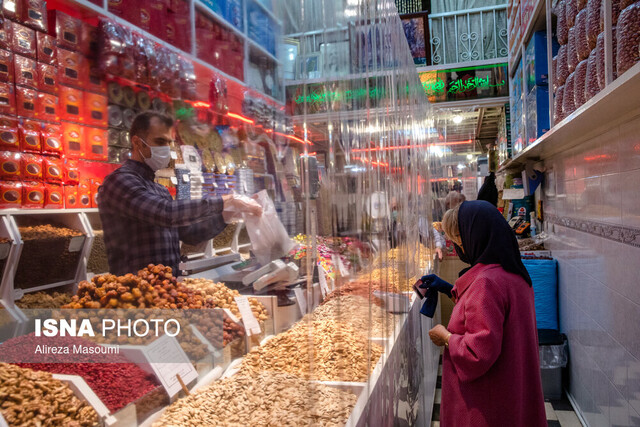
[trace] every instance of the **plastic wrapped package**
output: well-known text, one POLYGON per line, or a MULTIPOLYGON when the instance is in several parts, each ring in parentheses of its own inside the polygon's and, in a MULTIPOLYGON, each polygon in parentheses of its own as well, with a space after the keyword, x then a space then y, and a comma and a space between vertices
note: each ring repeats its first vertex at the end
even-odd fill
POLYGON ((585 9, 587 5, 587 0, 576 0, 576 8, 578 12, 579 12, 585 9))
POLYGON ((569 28, 567 24, 566 15, 566 10, 565 0, 560 0, 556 6, 557 26, 557 38, 560 45, 566 45, 568 41, 568 32, 569 28))
POLYGON ((578 52, 577 51, 577 36, 576 38, 577 28, 573 26, 569 31, 569 41, 567 47, 567 64, 569 73, 574 73, 575 69, 579 62, 578 52))
POLYGON ((600 27, 600 18, 601 4, 602 0, 589 0, 587 4, 587 41, 591 50, 593 50, 596 46, 598 36, 601 32, 600 27))
MULTIPOLYGON (((596 50, 597 59, 596 57, 597 68, 598 84, 601 91, 606 86, 605 65, 605 46, 604 33, 602 33, 598 36, 596 50)), ((612 28, 613 38, 613 79, 617 78, 617 63, 616 59, 617 53, 617 31, 616 27, 612 28)))
MULTIPOLYGON (((575 25, 575 19, 577 15, 578 11, 577 6, 577 0, 565 0, 565 15, 567 28, 570 29, 575 25)), ((571 39, 571 34, 569 34, 569 42, 571 39)))
MULTIPOLYGON (((615 27, 617 23, 621 10, 621 0, 611 0, 612 16, 612 26, 615 27)), ((605 1, 603 0, 601 4, 600 19, 600 32, 604 31, 604 13, 605 1)))
POLYGON ((571 73, 567 79, 564 87, 563 100, 563 113, 564 117, 567 117, 573 113, 576 109, 575 104, 574 89, 575 91, 575 73, 571 73))
POLYGON ((588 14, 587 9, 582 9, 578 14, 576 18, 575 30, 576 42, 576 48, 579 60, 581 61, 588 58, 591 49, 587 40, 588 14))
POLYGON ((591 52, 587 61, 587 68, 585 86, 585 100, 587 101, 597 95, 600 91, 600 87, 598 83, 597 56, 595 48, 591 52))
POLYGON ((638 0, 620 0, 619 5, 620 10, 622 11, 628 7, 635 3, 637 3, 638 0))
POLYGON ((586 101, 586 92, 585 88, 586 84, 587 66, 588 61, 583 59, 578 65, 574 74, 574 103, 576 109, 583 105, 586 101))
POLYGON ((554 56, 552 60, 553 80, 553 89, 556 90, 559 86, 558 82, 557 65, 557 59, 558 59, 557 55, 555 56, 554 56))
POLYGON ((562 45, 559 49, 557 57, 557 62, 556 73, 558 77, 557 82, 558 87, 564 85, 569 74, 568 66, 567 61, 567 49, 568 49, 567 45, 562 45))
POLYGON ((635 3, 621 11, 619 16, 616 34, 617 41, 616 46, 617 51, 616 56, 616 70, 618 76, 625 72, 640 60, 640 3, 635 3))

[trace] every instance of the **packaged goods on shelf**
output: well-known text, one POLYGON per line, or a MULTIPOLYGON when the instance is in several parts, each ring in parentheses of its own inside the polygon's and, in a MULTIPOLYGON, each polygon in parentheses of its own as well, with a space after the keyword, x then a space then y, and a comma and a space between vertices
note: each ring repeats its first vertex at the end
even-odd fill
POLYGON ((333 298, 318 307, 310 314, 306 316, 302 321, 309 320, 334 320, 348 324, 357 330, 368 336, 377 337, 387 337, 392 333, 395 325, 394 316, 376 305, 370 306, 369 300, 359 296, 351 295, 346 295, 333 298))
POLYGON ((561 0, 557 3, 555 11, 557 18, 557 38, 560 45, 566 45, 568 42, 568 34, 569 26, 567 25, 566 10, 566 4, 567 0, 561 0))
POLYGON ((579 62, 587 58, 590 52, 591 48, 589 47, 589 43, 587 39, 588 21, 588 12, 585 8, 579 12, 577 16, 575 25, 576 31, 575 35, 576 39, 576 49, 578 56, 579 62))
POLYGON ((640 60, 640 53, 639 49, 640 41, 640 3, 634 3, 627 7, 620 13, 616 30, 617 46, 613 48, 617 50, 616 61, 616 67, 617 75, 620 76, 640 60))
POLYGON ((578 65, 575 72, 574 87, 574 104, 576 109, 583 105, 587 101, 586 96, 586 85, 587 73, 588 61, 583 59, 578 65))
POLYGON ((98 416, 94 409, 85 402, 76 397, 71 389, 61 381, 52 378, 50 373, 33 371, 4 363, 0 363, 0 387, 7 396, 12 396, 12 399, 6 399, 0 408, 0 412, 9 425, 35 425, 42 424, 55 419, 62 425, 94 426, 98 424, 98 416), (24 402, 28 402, 27 406, 24 402))
POLYGON ((281 372, 262 372, 251 375, 238 374, 215 382, 210 386, 199 391, 172 404, 158 421, 154 423, 154 427, 169 425, 180 425, 195 426, 208 424, 219 425, 234 423, 240 425, 303 425, 338 426, 346 423, 357 399, 355 394, 322 384, 309 382, 281 372))
POLYGON ((575 87, 575 73, 571 73, 568 78, 564 86, 563 98, 563 102, 562 106, 564 118, 570 115, 574 112, 576 108, 575 103, 575 93, 574 95, 575 87))
MULTIPOLYGON (((618 19, 622 9, 621 6, 622 0, 611 0, 611 7, 612 27, 616 27, 618 19)), ((604 9, 606 4, 605 0, 601 1, 600 22, 600 32, 604 32, 604 9)))
POLYGON ((289 330, 275 336, 262 345, 254 348, 245 356, 241 365, 241 372, 255 372, 270 371, 287 372, 301 378, 325 381, 340 381, 365 382, 382 354, 382 347, 368 340, 362 331, 358 331, 346 324, 331 320, 322 321, 301 321, 289 330))
MULTIPOLYGON (((186 286, 199 291, 208 298, 211 299, 215 307, 229 309, 237 318, 241 319, 241 315, 234 298, 242 295, 236 290, 231 290, 222 283, 217 283, 211 280, 205 279, 186 278, 181 282, 186 286)), ((255 318, 259 321, 263 321, 267 320, 267 314, 266 309, 263 304, 259 302, 256 298, 249 297, 248 300, 255 318)))
POLYGON ((600 25, 601 0, 588 0, 587 7, 587 41, 591 50, 593 50, 596 46, 598 36, 601 32, 600 25))
POLYGON ((527 142, 529 145, 549 130, 550 126, 549 121, 549 97, 548 88, 543 86, 538 86, 533 88, 527 97, 527 118, 526 122, 527 142))
POLYGON ((95 350, 94 354, 84 354, 80 353, 72 355, 73 363, 64 356, 52 358, 51 363, 15 363, 22 368, 54 374, 75 375, 82 377, 111 412, 115 412, 123 408, 128 404, 137 400, 160 386, 156 379, 137 365, 132 363, 123 356, 116 355, 100 356, 101 346, 81 338, 71 337, 64 337, 44 338, 29 334, 7 340, 1 346, 5 360, 20 359, 16 354, 12 355, 8 353, 20 353, 32 348, 36 345, 73 348, 75 346, 81 346, 88 350, 95 350), (102 359, 106 362, 96 362, 102 359))
POLYGON ((567 45, 567 64, 569 73, 573 73, 579 61, 577 46, 578 41, 577 36, 578 29, 575 26, 569 29, 569 41, 567 45))
MULTIPOLYGON (((565 0, 565 11, 566 23, 568 30, 575 26, 575 19, 577 15, 578 11, 577 6, 577 0, 565 0)), ((571 35, 569 32, 568 38, 568 42, 571 43, 571 35)))
MULTIPOLYGON (((605 65, 605 40, 604 33, 601 33, 598 37, 596 51, 596 58, 598 73, 598 82, 601 91, 606 87, 605 65)), ((617 79, 617 27, 612 27, 612 37, 613 45, 612 49, 613 55, 613 79, 617 79)))

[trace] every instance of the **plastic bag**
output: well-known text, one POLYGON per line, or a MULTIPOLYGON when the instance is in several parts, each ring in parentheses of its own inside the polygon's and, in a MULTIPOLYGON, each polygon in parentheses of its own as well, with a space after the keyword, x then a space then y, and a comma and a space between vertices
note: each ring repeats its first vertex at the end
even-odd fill
POLYGON ((559 87, 565 84, 567 78, 570 73, 569 72, 567 62, 567 51, 568 47, 565 45, 560 47, 558 53, 557 58, 557 62, 556 73, 558 76, 558 80, 557 85, 559 87))
POLYGON ((616 66, 617 75, 621 75, 640 60, 640 3, 635 3, 621 11, 619 16, 616 34, 617 41, 616 66))
MULTIPOLYGON (((621 0, 611 0, 612 20, 612 26, 615 27, 617 23, 621 10, 621 0)), ((601 4, 600 19, 600 32, 604 31, 604 13, 605 1, 603 0, 601 4)))
MULTIPOLYGON (((597 66, 598 82, 600 90, 604 89, 606 85, 605 66, 605 52, 604 33, 601 33, 598 37, 596 49, 597 59, 596 58, 597 66)), ((613 53, 613 79, 617 78, 617 63, 616 59, 617 55, 617 30, 615 26, 612 29, 613 53)))
POLYGON ((582 9, 578 14, 576 18, 576 22, 575 26, 576 30, 576 48, 579 60, 581 61, 588 58, 589 54, 591 50, 589 46, 587 39, 587 25, 588 21, 587 19, 588 15, 586 9, 582 9))
POLYGON ((565 0, 561 0, 558 4, 556 9, 557 21, 557 38, 560 45, 566 45, 568 42, 568 34, 569 28, 567 24, 566 15, 566 9, 565 0))
POLYGON ((574 92, 575 88, 575 74, 571 73, 567 79, 564 87, 563 102, 563 113, 564 117, 567 117, 573 113, 576 109, 575 104, 574 92))
POLYGON ((564 86, 560 86, 555 92, 554 113, 554 123, 559 123, 564 119, 563 108, 563 102, 564 86))
POLYGON ((575 69, 579 62, 579 59, 577 51, 577 27, 572 27, 569 31, 569 42, 567 46, 567 64, 569 73, 574 73, 575 69))
MULTIPOLYGON (((578 12, 576 0, 565 0, 565 15, 567 28, 570 29, 575 25, 575 19, 578 12)), ((571 38, 571 34, 569 34, 569 42, 571 38)))
POLYGON ((558 286, 557 261, 553 259, 524 259, 522 261, 531 279, 534 292, 534 296, 536 316, 537 329, 545 329, 558 330, 558 286))
POLYGON ((539 351, 540 369, 553 369, 566 367, 568 360, 568 342, 565 340, 563 344, 555 345, 543 345, 539 346, 539 351))
POLYGON ((576 7, 578 11, 581 11, 585 9, 587 5, 587 0, 576 0, 576 7))
POLYGON ((558 86, 559 88, 558 82, 559 82, 557 70, 557 59, 558 59, 557 55, 555 56, 554 56, 552 60, 553 80, 553 90, 557 90, 558 86))
POLYGON ((620 0, 619 3, 619 7, 621 11, 622 11, 628 7, 635 3, 637 3, 638 0, 620 0))
POLYGON ((597 38, 601 31, 600 28, 600 20, 601 0, 589 0, 587 4, 587 41, 591 50, 593 50, 596 46, 597 38))
POLYGON ((591 52, 587 61, 587 67, 585 87, 585 100, 587 101, 595 96, 600 92, 600 88, 598 82, 597 57, 596 51, 594 48, 591 52))
POLYGON ((261 217, 246 215, 244 219, 247 230, 252 246, 252 251, 260 263, 264 264, 288 254, 294 248, 294 243, 289 237, 282 223, 278 217, 273 201, 269 197, 265 189, 256 194, 256 201, 263 207, 263 212, 261 217))
POLYGON ((583 105, 586 101, 586 90, 585 92, 587 69, 587 61, 585 60, 580 62, 576 68, 574 79, 574 103, 576 109, 583 105))

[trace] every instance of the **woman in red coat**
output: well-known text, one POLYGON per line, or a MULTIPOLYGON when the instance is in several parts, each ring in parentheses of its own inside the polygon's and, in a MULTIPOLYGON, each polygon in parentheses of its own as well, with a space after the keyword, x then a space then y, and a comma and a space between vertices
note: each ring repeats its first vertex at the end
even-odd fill
MULTIPOLYGON (((461 259, 471 265, 455 283, 450 293, 456 304, 447 330, 443 325, 437 325, 428 333, 435 345, 444 346, 442 396, 440 416, 442 427, 464 426, 475 427, 489 426, 534 427, 547 426, 541 382, 533 291, 530 278, 521 260, 515 235, 496 208, 483 200, 463 203, 445 214, 443 227, 449 239, 456 243, 456 249, 461 259)), ((446 293, 446 288, 451 286, 435 275, 423 277, 423 289, 435 288, 446 293)))

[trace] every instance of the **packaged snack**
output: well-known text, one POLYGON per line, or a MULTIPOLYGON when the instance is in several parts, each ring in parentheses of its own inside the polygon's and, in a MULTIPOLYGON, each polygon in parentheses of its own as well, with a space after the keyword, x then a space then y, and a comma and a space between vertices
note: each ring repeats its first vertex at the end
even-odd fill
POLYGON ((37 66, 38 89, 41 91, 53 94, 58 94, 57 76, 58 72, 57 67, 44 63, 38 63, 37 66))
POLYGON ((577 43, 576 34, 577 30, 575 26, 569 29, 569 41, 567 47, 567 64, 569 73, 573 73, 579 61, 577 50, 577 43))
POLYGON ((22 87, 17 92, 17 112, 19 116, 23 117, 32 118, 36 118, 36 111, 37 97, 38 93, 36 90, 22 87))
POLYGON ((21 86, 29 87, 34 89, 38 88, 37 68, 35 60, 15 54, 14 59, 15 79, 16 85, 21 86))
POLYGON ((588 19, 587 21, 588 14, 587 9, 582 9, 578 14, 575 25, 576 31, 575 35, 576 37, 576 48, 579 60, 581 61, 587 58, 591 50, 591 49, 587 40, 587 35, 588 19))
POLYGON ((50 182, 62 182, 64 179, 64 175, 63 160, 54 157, 46 156, 45 155, 43 163, 44 173, 44 177, 45 181, 50 182))
POLYGON ((36 58, 37 53, 36 42, 36 32, 29 28, 13 22, 12 27, 12 50, 14 53, 32 58, 36 58))
POLYGON ((16 117, 10 116, 1 116, 0 114, 0 128, 8 128, 17 129, 18 127, 18 120, 16 117))
POLYGON ((22 204, 22 183, 14 181, 0 181, 0 208, 4 209, 11 208, 20 208, 22 204))
POLYGON ((20 119, 18 127, 26 130, 33 131, 41 132, 43 128, 43 124, 42 122, 38 120, 20 119))
POLYGON ((4 19, 0 24, 0 48, 10 50, 12 49, 13 35, 12 37, 13 31, 13 26, 11 21, 4 19))
POLYGON ((86 57, 93 58, 97 56, 98 50, 98 28, 86 22, 82 22, 82 26, 81 41, 79 51, 86 57))
POLYGON ((21 154, 17 152, 2 151, 4 152, 0 152, 0 177, 3 179, 18 180, 21 176, 21 154))
POLYGON ((567 48, 568 50, 567 44, 559 47, 557 58, 557 65, 556 69, 557 79, 557 83, 558 87, 563 86, 569 74, 567 62, 567 48))
POLYGON ((78 185, 64 185, 65 205, 65 209, 75 209, 80 208, 79 198, 78 193, 78 185))
MULTIPOLYGON (((565 15, 567 28, 570 29, 575 25, 575 19, 578 13, 577 6, 577 0, 565 0, 565 15)), ((569 34, 569 38, 568 43, 571 39, 571 34, 569 34)))
POLYGON ((91 181, 83 178, 78 186, 79 208, 90 208, 92 204, 91 193, 91 181))
POLYGON ((34 181, 38 181, 43 179, 43 160, 42 156, 33 154, 24 154, 24 152, 21 156, 21 171, 22 179, 27 180, 34 181))
POLYGON ((576 109, 583 105, 586 101, 586 87, 587 65, 587 61, 585 60, 580 62, 576 68, 574 80, 574 104, 576 109))
POLYGON ((20 141, 21 151, 25 153, 31 153, 38 154, 42 152, 41 141, 41 135, 38 130, 34 130, 26 129, 20 126, 20 141))
POLYGON ((42 129, 43 134, 48 134, 55 135, 59 137, 61 134, 61 127, 59 123, 43 123, 44 128, 42 129))
POLYGON ((92 180, 91 181, 91 207, 94 208, 98 208, 98 201, 97 203, 98 195, 98 190, 101 185, 102 185, 102 181, 100 180, 94 179, 92 180))
POLYGON ((84 115, 88 124, 98 126, 107 126, 108 122, 108 98, 105 96, 88 92, 84 92, 84 115))
POLYGON ((63 148, 60 135, 59 133, 54 134, 50 133, 42 133, 42 141, 43 153, 46 154, 56 156, 62 156, 63 148))
POLYGON ((563 101, 563 116, 566 117, 570 116, 576 109, 574 92, 575 86, 575 73, 571 73, 567 79, 564 86, 563 101))
POLYGON ((107 84, 102 75, 100 70, 97 65, 97 61, 89 61, 89 72, 88 79, 86 82, 86 89, 90 91, 105 94, 107 93, 107 84))
POLYGON ((13 53, 9 51, 4 49, 0 49, 0 81, 5 82, 14 82, 14 57, 13 53))
POLYGON ((4 0, 0 3, 1 11, 2 9, 2 14, 5 18, 16 21, 20 20, 22 16, 22 0, 4 0))
POLYGON ((640 3, 634 3, 626 8, 620 13, 616 30, 617 38, 616 68, 617 76, 621 75, 634 65, 640 60, 640 3))
POLYGON ((44 209, 60 209, 64 208, 65 199, 63 186, 61 184, 47 183, 45 186, 45 200, 44 209))
POLYGON ((37 58, 38 62, 45 63, 52 65, 57 65, 57 50, 56 43, 54 38, 44 33, 38 32, 36 36, 37 40, 37 58))
POLYGON ((0 82, 0 114, 12 115, 13 116, 15 115, 17 110, 16 101, 15 91, 13 83, 5 82, 0 82))
POLYGON ((87 145, 85 148, 86 158, 96 160, 106 161, 108 158, 108 131, 104 129, 88 127, 84 129, 85 135, 85 140, 87 141, 87 145))
POLYGON ((80 122, 84 120, 83 111, 83 93, 81 90, 65 86, 60 86, 60 115, 63 120, 67 120, 80 122))
POLYGON ((65 160, 65 176, 64 180, 65 184, 79 184, 79 177, 78 164, 76 160, 65 160))
POLYGON ((36 109, 36 114, 39 119, 49 121, 59 121, 58 110, 59 99, 56 95, 48 93, 40 92, 38 94, 36 109))
POLYGON ((6 128, 4 127, 0 129, 0 150, 7 151, 20 151, 20 143, 18 130, 15 128, 6 128))
POLYGON ((82 28, 82 21, 68 15, 57 10, 51 10, 49 13, 49 34, 56 36, 57 46, 72 50, 78 50, 81 42, 82 28))
MULTIPOLYGON (((596 52, 596 59, 598 79, 598 83, 601 90, 605 88, 606 84, 605 68, 605 64, 604 33, 601 33, 598 37, 597 41, 596 52)), ((616 37, 617 31, 616 27, 612 27, 613 53, 613 79, 617 78, 617 35, 616 37)))
POLYGON ((75 87, 84 88, 86 81, 86 76, 88 75, 86 59, 81 53, 64 49, 58 49, 58 60, 59 76, 58 78, 60 83, 70 85, 75 87))
POLYGON ((588 0, 587 7, 587 41, 591 50, 593 50, 596 46, 598 34, 601 32, 599 24, 600 18, 601 4, 602 0, 588 0))
POLYGON ((576 2, 576 7, 578 11, 579 12, 585 9, 587 5, 587 0, 575 0, 576 2))
POLYGON ((126 50, 125 45, 125 36, 122 27, 114 22, 106 19, 101 19, 99 26, 99 59, 99 68, 105 73, 116 75, 119 73, 120 65, 120 57, 124 55, 126 50))
POLYGON ((83 149, 84 134, 84 127, 78 124, 73 123, 63 122, 62 127, 62 138, 64 150, 68 158, 75 159, 82 158, 86 155, 83 149))
POLYGON ((21 21, 29 27, 42 32, 46 32, 48 28, 47 19, 47 4, 45 0, 22 0, 22 8, 21 15, 22 17, 21 21))
POLYGON ((32 181, 23 181, 22 187, 23 189, 23 195, 22 208, 43 208, 45 200, 45 187, 42 182, 32 181))
POLYGON ((591 52, 587 62, 586 85, 585 89, 586 93, 585 98, 587 101, 592 98, 600 92, 600 88, 598 83, 597 58, 597 54, 595 49, 591 51, 591 52))
MULTIPOLYGON (((617 21, 621 11, 621 0, 611 0, 612 22, 612 26, 615 27, 617 26, 617 21)), ((604 13, 605 1, 602 1, 601 5, 600 18, 600 32, 604 32, 604 13)))

